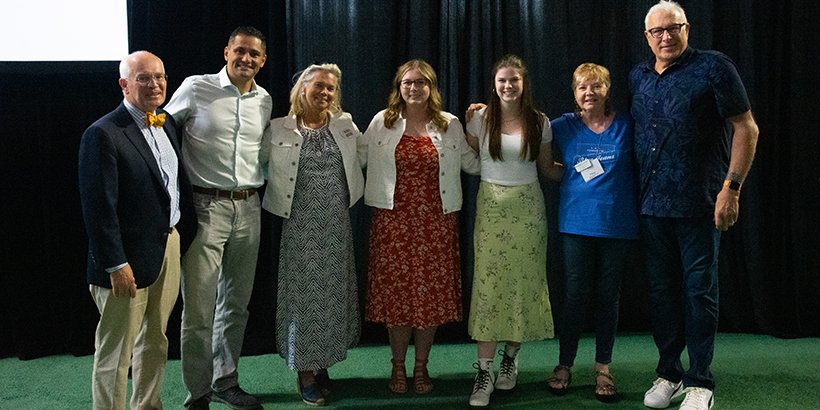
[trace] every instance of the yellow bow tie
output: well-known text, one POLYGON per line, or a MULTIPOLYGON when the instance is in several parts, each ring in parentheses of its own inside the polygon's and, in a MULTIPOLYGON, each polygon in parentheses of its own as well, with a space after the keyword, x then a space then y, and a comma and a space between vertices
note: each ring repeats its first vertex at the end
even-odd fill
POLYGON ((146 127, 154 126, 160 129, 163 125, 165 120, 165 114, 161 114, 155 115, 149 112, 146 115, 146 127))

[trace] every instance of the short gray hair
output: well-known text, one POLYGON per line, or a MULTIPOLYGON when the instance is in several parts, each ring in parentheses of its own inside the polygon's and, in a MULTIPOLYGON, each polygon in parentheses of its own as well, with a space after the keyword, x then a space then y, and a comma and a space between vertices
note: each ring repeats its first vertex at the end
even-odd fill
POLYGON ((127 60, 132 55, 130 55, 120 61, 119 68, 120 78, 123 79, 128 79, 131 70, 130 65, 127 60))
POLYGON ((655 5, 650 8, 647 13, 645 19, 645 29, 649 31, 648 22, 649 16, 654 13, 660 11, 664 11, 671 14, 683 19, 683 23, 688 23, 685 13, 683 9, 677 2, 670 0, 661 0, 655 5))

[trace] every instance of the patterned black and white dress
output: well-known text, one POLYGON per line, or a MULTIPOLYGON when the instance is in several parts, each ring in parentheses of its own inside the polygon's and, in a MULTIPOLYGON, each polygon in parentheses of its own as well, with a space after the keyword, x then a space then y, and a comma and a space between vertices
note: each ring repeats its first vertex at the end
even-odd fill
POLYGON ((301 131, 303 139, 290 218, 283 221, 279 263, 279 283, 276 325, 278 351, 293 371, 315 371, 326 368, 346 358, 347 350, 358 342, 361 330, 359 316, 356 277, 350 217, 348 211, 349 195, 341 152, 327 125, 315 130, 303 127, 301 131))

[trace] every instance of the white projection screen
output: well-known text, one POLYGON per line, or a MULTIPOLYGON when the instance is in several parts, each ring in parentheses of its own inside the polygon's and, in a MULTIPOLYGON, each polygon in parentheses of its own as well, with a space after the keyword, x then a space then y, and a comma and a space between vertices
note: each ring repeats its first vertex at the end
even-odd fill
POLYGON ((119 61, 128 53, 127 0, 16 0, 3 2, 0 18, 0 61, 6 62, 69 61, 119 61))

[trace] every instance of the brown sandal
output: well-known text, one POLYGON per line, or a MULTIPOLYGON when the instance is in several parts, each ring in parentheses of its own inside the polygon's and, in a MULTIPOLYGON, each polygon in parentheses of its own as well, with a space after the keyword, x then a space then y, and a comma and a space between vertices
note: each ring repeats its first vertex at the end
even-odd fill
POLYGON ((416 360, 414 367, 413 379, 414 385, 414 392, 421 395, 424 394, 429 394, 433 389, 433 384, 430 378, 426 367, 427 361, 416 360))
POLYGON ((605 373, 601 371, 595 371, 594 374, 596 387, 595 388, 595 395, 596 399, 604 403, 611 403, 617 400, 617 390, 615 387, 613 377, 610 373, 605 373), (603 378, 604 382, 600 382, 601 378, 603 378))
POLYGON ((559 365, 553 369, 552 376, 548 380, 548 388, 554 395, 561 396, 567 393, 567 392, 572 380, 572 370, 571 366, 559 365), (558 377, 558 372, 562 371, 567 373, 567 378, 558 377), (555 383, 559 383, 561 387, 555 387, 551 386, 555 383))
POLYGON ((388 386, 389 390, 394 393, 399 394, 406 393, 407 389, 407 379, 405 366, 403 361, 399 361, 391 358, 392 367, 391 376, 388 386))

